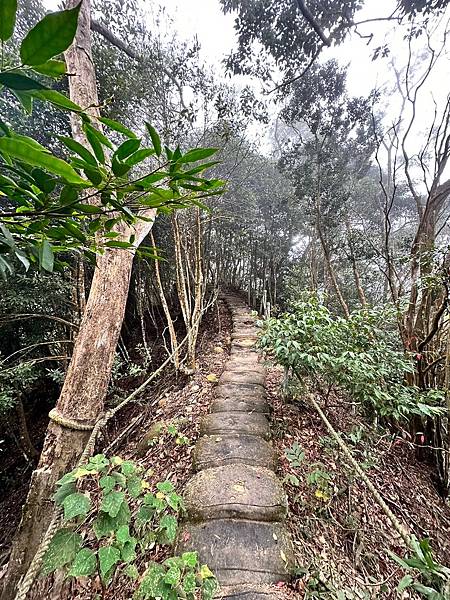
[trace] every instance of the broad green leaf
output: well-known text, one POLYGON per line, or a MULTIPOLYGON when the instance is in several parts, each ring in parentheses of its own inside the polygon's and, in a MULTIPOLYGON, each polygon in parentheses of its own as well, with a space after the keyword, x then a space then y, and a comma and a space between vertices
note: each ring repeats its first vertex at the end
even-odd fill
POLYGON ((101 504, 100 510, 108 514, 112 517, 116 517, 118 514, 125 497, 124 492, 112 491, 105 495, 101 504))
POLYGON ((126 476, 133 475, 136 471, 136 465, 131 461, 124 461, 121 465, 121 472, 126 476))
POLYGON ((104 117, 100 117, 98 120, 109 128, 122 134, 130 138, 136 138, 137 136, 129 129, 120 123, 114 120, 104 117))
POLYGON ((70 150, 76 153, 88 163, 97 168, 97 162, 95 158, 87 148, 77 141, 69 137, 63 136, 57 136, 60 141, 70 150))
POLYGON ((191 572, 188 572, 184 577, 182 583, 182 587, 184 591, 188 598, 194 597, 194 593, 196 588, 196 580, 195 573, 191 572))
POLYGON ((119 542, 123 544, 124 543, 130 539, 129 526, 127 525, 123 525, 118 528, 118 529, 116 533, 116 538, 119 542))
POLYGON ((160 564, 153 563, 148 568, 135 596, 139 599, 156 598, 162 596, 162 588, 164 572, 164 568, 160 564))
POLYGON ((181 572, 180 568, 174 565, 167 570, 167 571, 163 578, 166 583, 173 587, 175 587, 179 582, 181 578, 181 572))
POLYGON ((31 78, 26 76, 19 73, 11 72, 0 73, 0 83, 6 87, 12 90, 26 91, 35 90, 44 90, 47 88, 37 81, 31 78))
POLYGON ((51 13, 45 16, 27 35, 23 40, 20 49, 20 55, 24 64, 31 65, 41 65, 47 62, 51 58, 64 52, 72 43, 76 33, 78 22, 78 16, 81 5, 81 1, 75 8, 51 13))
POLYGON ((84 172, 87 178, 92 182, 94 186, 98 186, 102 183, 103 179, 102 173, 96 168, 91 168, 87 166, 84 168, 84 172))
POLYGON ((146 127, 149 133, 155 152, 157 156, 161 156, 161 141, 159 136, 156 130, 150 123, 146 123, 146 127))
POLYGON ((105 164, 105 157, 101 142, 100 142, 95 134, 95 130, 92 126, 88 124, 84 124, 83 127, 86 136, 91 146, 96 158, 101 164, 105 164))
POLYGON ((116 482, 115 478, 109 475, 107 475, 100 478, 99 483, 105 494, 106 494, 113 490, 116 484, 116 482))
POLYGON ((82 544, 82 540, 81 536, 70 529, 60 529, 54 536, 51 541, 48 549, 44 557, 42 571, 44 575, 47 575, 59 568, 60 568, 73 561, 82 544))
POLYGON ((60 108, 75 112, 79 112, 82 110, 80 106, 73 102, 68 98, 66 96, 55 90, 47 89, 40 89, 32 92, 33 96, 38 99, 49 102, 54 105, 60 108))
POLYGON ((47 152, 43 152, 26 143, 19 139, 3 137, 0 140, 0 152, 4 153, 28 164, 41 167, 61 177, 70 183, 86 186, 86 180, 82 179, 70 165, 64 161, 52 155, 47 152))
POLYGON ((91 502, 87 495, 78 492, 68 496, 63 500, 62 505, 64 508, 64 519, 69 520, 81 515, 84 516, 88 513, 91 507, 91 502))
POLYGON ((177 520, 174 516, 170 515, 164 515, 161 519, 159 523, 159 529, 163 531, 165 539, 169 544, 173 543, 175 539, 178 525, 177 520))
POLYGON ((182 561, 188 566, 193 568, 196 567, 198 561, 198 557, 197 552, 184 552, 181 556, 182 561))
POLYGON ((139 139, 135 138, 127 140, 120 145, 116 151, 115 154, 119 160, 123 160, 138 150, 141 142, 139 139))
POLYGON ((55 78, 64 75, 66 72, 66 65, 64 61, 58 60, 48 60, 47 62, 41 65, 34 66, 33 70, 41 74, 51 77, 55 78))
POLYGON ((105 546, 99 548, 98 553, 100 568, 100 573, 103 580, 107 579, 109 574, 111 570, 120 559, 120 551, 116 548, 112 546, 105 546))
POLYGON ((25 269, 27 272, 30 266, 30 262, 27 257, 25 253, 21 250, 15 250, 15 254, 17 258, 23 265, 25 269))
POLYGON ((197 149, 190 150, 180 158, 178 159, 177 163, 189 163, 204 159, 216 153, 218 149, 216 148, 201 148, 197 149))
POLYGON ((96 554, 91 550, 87 548, 82 548, 76 555, 73 563, 70 568, 68 572, 68 576, 79 577, 87 577, 92 575, 96 571, 97 567, 97 561, 96 554))
POLYGON ((214 596, 218 586, 217 581, 213 576, 202 581, 202 585, 201 598, 203 600, 211 600, 214 596))
POLYGON ((49 272, 53 272, 54 262, 54 257, 53 250, 51 244, 47 240, 43 240, 43 241, 39 248, 39 264, 41 268, 49 272))
POLYGON ((163 482, 159 482, 156 486, 158 490, 166 494, 171 492, 175 489, 174 488, 173 484, 169 481, 165 481, 163 482))
POLYGON ((135 549, 137 544, 136 538, 131 537, 125 542, 121 552, 121 557, 124 562, 130 563, 136 559, 136 553, 135 549))
POLYGON ((76 492, 76 484, 72 481, 60 485, 52 498, 57 505, 61 505, 65 498, 72 494, 76 492))
POLYGON ((0 39, 4 42, 8 40, 13 35, 15 24, 16 18, 17 4, 17 0, 0 0, 0 39))

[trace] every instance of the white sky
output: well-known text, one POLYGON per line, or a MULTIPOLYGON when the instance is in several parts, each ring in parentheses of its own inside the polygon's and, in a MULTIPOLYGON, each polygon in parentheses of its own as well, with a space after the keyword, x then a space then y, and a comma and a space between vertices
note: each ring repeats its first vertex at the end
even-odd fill
MULTIPOLYGON (((363 34, 373 33, 374 37, 370 44, 353 33, 342 45, 325 50, 321 56, 321 60, 334 57, 342 64, 348 64, 348 87, 350 95, 368 95, 373 88, 383 86, 392 91, 395 82, 394 73, 387 60, 372 61, 373 50, 389 40, 392 50, 391 55, 400 69, 407 63, 407 44, 402 38, 404 31, 395 30, 391 23, 376 22, 360 26, 359 30, 363 34)), ((191 40, 196 36, 201 46, 200 58, 213 67, 218 77, 223 77, 223 68, 221 62, 235 46, 234 19, 233 15, 224 15, 221 10, 219 0, 155 0, 141 0, 143 7, 156 7, 162 4, 168 17, 173 21, 173 26, 181 40, 191 40)), ((433 112, 434 102, 442 103, 449 91, 450 71, 448 48, 447 55, 442 58, 434 76, 421 92, 421 113, 425 116, 417 125, 411 137, 412 143, 415 147, 429 125, 429 118, 433 112)), ((396 0, 366 0, 364 7, 354 19, 358 21, 371 18, 388 16, 395 8, 396 0)), ((380 107, 386 112, 386 124, 392 123, 397 118, 401 100, 399 93, 393 96, 384 98, 384 105, 380 107)), ((44 4, 54 10, 60 4, 59 0, 44 0, 44 4)), ((450 7, 444 20, 450 19, 450 7)), ((254 128, 255 132, 262 129, 259 125, 254 128)), ((261 139, 261 150, 266 144, 261 139)), ((422 38, 417 44, 425 43, 422 38)), ((419 151, 411 148, 412 153, 419 151)))

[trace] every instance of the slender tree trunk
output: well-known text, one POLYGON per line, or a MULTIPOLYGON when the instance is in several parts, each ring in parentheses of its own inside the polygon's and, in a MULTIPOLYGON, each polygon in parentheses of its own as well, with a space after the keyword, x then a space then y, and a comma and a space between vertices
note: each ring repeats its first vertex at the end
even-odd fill
MULTIPOLYGON (((134 251, 115 249, 107 249, 103 255, 98 256, 88 300, 75 344, 72 357, 56 407, 57 414, 65 420, 69 419, 84 424, 93 424, 102 412, 110 378, 111 369, 122 324, 128 294, 134 251)), ((48 428, 43 449, 37 469, 33 472, 28 496, 23 510, 22 519, 14 540, 3 591, 2 600, 9 600, 13 598, 19 580, 27 570, 52 517, 52 503, 51 499, 56 481, 76 463, 84 448, 90 432, 76 430, 51 421, 48 428)), ((71 99, 85 107, 97 105, 97 97, 90 42, 90 0, 84 0, 81 7, 78 30, 74 44, 66 55, 68 72, 76 74, 70 77, 71 99)), ((133 229, 121 227, 125 240, 133 231, 136 236, 135 248, 141 243, 151 228, 152 222, 140 221, 133 229)), ((83 139, 79 123, 75 117, 72 121, 74 138, 83 139)), ((35 584, 32 592, 34 597, 43 599, 40 584, 35 584)), ((70 0, 69 7, 77 2, 70 0)), ((153 210, 147 217, 155 215, 153 210)))
POLYGON ((361 305, 363 308, 367 306, 367 302, 364 291, 363 287, 362 287, 355 256, 353 244, 351 237, 351 233, 350 224, 347 218, 345 222, 346 227, 348 248, 349 246, 350 257, 355 283, 356 288, 361 305))

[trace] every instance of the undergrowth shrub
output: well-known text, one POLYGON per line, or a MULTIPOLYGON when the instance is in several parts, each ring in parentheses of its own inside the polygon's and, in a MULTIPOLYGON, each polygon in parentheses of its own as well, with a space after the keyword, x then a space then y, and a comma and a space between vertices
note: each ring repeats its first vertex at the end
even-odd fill
POLYGON ((210 600, 217 586, 216 580, 207 565, 199 565, 196 552, 186 552, 179 556, 170 557, 161 564, 151 563, 142 574, 138 570, 144 552, 148 552, 156 545, 172 545, 176 536, 179 516, 184 509, 183 500, 176 492, 171 481, 159 482, 153 491, 140 467, 131 461, 124 461, 120 457, 106 458, 102 453, 90 458, 88 463, 64 475, 57 483, 57 489, 53 499, 63 510, 64 526, 56 532, 44 557, 42 572, 45 576, 58 569, 64 569, 68 577, 98 577, 105 588, 111 583, 115 575, 123 573, 133 580, 139 581, 134 596, 137 600, 149 600, 155 598, 166 600, 176 600, 180 598, 192 600, 200 593, 203 600, 210 600))
POLYGON ((398 421, 405 420, 412 415, 435 416, 443 411, 441 405, 444 401, 444 393, 439 390, 423 390, 405 384, 405 374, 414 372, 413 356, 403 352, 395 327, 391 326, 394 318, 392 311, 386 308, 367 308, 353 312, 348 319, 333 315, 315 295, 295 303, 291 311, 276 318, 269 318, 263 322, 263 331, 259 345, 272 356, 277 363, 293 371, 302 381, 311 383, 315 389, 326 395, 334 388, 344 390, 373 416, 389 417, 398 421))

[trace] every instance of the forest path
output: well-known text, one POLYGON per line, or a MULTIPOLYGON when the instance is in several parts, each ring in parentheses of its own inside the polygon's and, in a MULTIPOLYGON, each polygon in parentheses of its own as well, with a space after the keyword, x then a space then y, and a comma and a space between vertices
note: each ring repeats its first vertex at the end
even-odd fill
POLYGON ((179 532, 177 547, 180 551, 197 550, 201 563, 206 563, 215 574, 221 587, 218 597, 231 600, 266 600, 274 595, 270 584, 289 579, 293 561, 291 541, 284 524, 287 513, 286 495, 275 473, 275 453, 270 441, 270 428, 267 416, 269 409, 264 388, 266 372, 256 348, 257 332, 251 311, 241 299, 233 294, 223 297, 232 313, 233 327, 230 357, 220 378, 209 413, 203 420, 201 426, 202 437, 198 440, 194 452, 194 469, 196 473, 186 485, 185 494, 187 517, 179 532))

